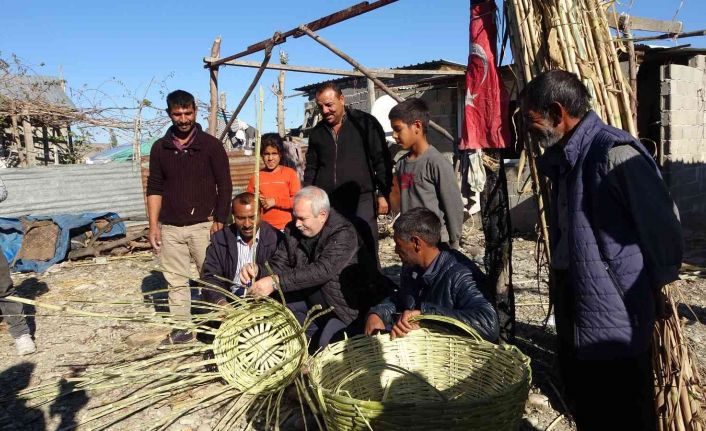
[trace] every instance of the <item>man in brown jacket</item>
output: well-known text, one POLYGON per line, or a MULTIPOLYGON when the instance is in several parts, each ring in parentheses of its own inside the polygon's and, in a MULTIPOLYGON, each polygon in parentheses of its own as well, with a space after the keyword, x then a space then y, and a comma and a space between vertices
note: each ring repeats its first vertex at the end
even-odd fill
MULTIPOLYGON (((149 222, 149 239, 165 270, 165 277, 170 286, 169 299, 170 311, 175 316, 188 319, 191 313, 191 296, 187 277, 190 272, 190 260, 194 261, 200 273, 209 241, 210 235, 222 229, 228 218, 232 189, 228 159, 223 147, 217 139, 205 133, 196 121, 197 110, 193 96, 186 91, 176 90, 167 96, 167 111, 173 124, 164 137, 154 143, 150 153, 150 171, 147 188, 147 199, 149 222)), ((164 343, 184 343, 194 340, 194 334, 181 330, 174 330, 164 343)))

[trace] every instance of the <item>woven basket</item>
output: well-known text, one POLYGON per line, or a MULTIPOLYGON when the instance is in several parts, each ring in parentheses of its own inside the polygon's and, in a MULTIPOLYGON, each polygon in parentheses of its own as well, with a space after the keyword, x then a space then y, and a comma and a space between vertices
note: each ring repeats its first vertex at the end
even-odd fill
POLYGON ((264 394, 276 391, 292 382, 299 372, 302 364, 307 356, 307 343, 304 331, 290 310, 280 303, 269 298, 254 299, 245 298, 235 302, 214 337, 213 350, 219 373, 230 385, 245 393, 256 394, 264 394))
POLYGON ((528 393, 531 377, 529 359, 513 346, 497 345, 484 341, 468 326, 452 319, 436 316, 421 316, 420 320, 446 321, 469 333, 472 337, 442 333, 424 328, 410 332, 406 337, 390 340, 389 335, 359 336, 330 345, 316 355, 311 362, 309 375, 329 430, 476 430, 518 430, 528 393))

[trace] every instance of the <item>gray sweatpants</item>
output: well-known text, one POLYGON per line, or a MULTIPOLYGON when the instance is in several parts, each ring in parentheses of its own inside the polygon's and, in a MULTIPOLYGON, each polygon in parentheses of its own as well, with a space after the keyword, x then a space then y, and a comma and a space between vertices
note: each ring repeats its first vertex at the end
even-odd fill
POLYGON ((9 327, 9 331, 13 338, 17 338, 25 334, 29 334, 30 330, 24 317, 24 309, 23 304, 11 301, 7 301, 2 299, 10 295, 14 295, 15 291, 11 277, 9 263, 0 249, 0 314, 7 323, 9 327))

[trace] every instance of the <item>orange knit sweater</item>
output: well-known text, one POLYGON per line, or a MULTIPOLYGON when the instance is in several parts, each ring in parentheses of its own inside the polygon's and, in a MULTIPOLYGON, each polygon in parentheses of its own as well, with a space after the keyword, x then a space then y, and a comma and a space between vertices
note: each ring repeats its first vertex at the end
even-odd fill
MULTIPOLYGON (((288 222, 292 220, 293 197, 301 188, 300 181, 296 172, 291 168, 279 165, 275 170, 270 172, 262 170, 259 174, 259 178, 260 196, 267 198, 275 198, 275 207, 271 208, 263 213, 262 219, 277 229, 282 230, 288 222)), ((254 175, 250 178, 247 188, 248 192, 254 193, 254 188, 255 180, 254 175)))

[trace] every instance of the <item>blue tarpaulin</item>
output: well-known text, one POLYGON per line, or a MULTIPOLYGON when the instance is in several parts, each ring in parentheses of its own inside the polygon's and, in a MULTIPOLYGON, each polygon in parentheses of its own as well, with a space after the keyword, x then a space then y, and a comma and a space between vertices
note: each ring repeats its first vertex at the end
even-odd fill
MULTIPOLYGON (((52 265, 65 259, 70 248, 70 232, 75 229, 83 228, 90 229, 94 235, 98 235, 98 229, 94 222, 99 219, 108 220, 114 220, 119 218, 118 214, 110 212, 102 213, 65 214, 55 215, 32 215, 20 218, 14 218, 0 217, 0 245, 5 256, 9 262, 13 262, 21 247, 24 234, 22 220, 31 221, 50 220, 58 226, 59 232, 54 256, 49 261, 41 261, 22 259, 15 261, 11 269, 15 271, 26 272, 43 272, 52 265)), ((100 240, 126 234, 126 229, 123 222, 115 222, 110 230, 100 235, 100 240)))

